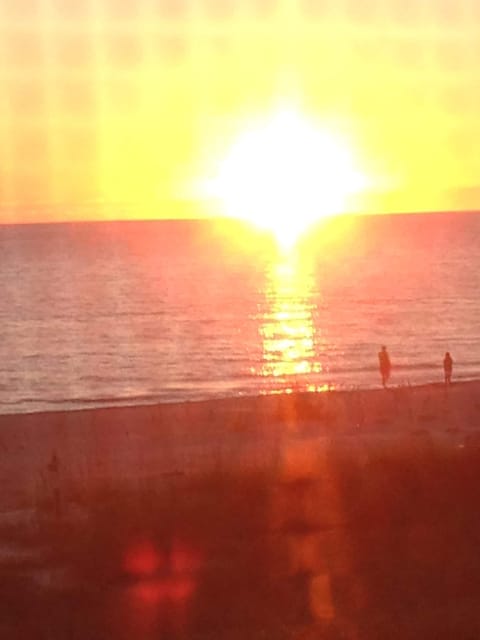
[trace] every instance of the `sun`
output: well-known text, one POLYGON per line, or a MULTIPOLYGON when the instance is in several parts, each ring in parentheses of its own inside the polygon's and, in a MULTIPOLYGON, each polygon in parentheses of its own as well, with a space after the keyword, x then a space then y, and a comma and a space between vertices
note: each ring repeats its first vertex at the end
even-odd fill
POLYGON ((339 136, 317 126, 301 113, 290 109, 282 109, 262 121, 253 124, 240 133, 219 164, 215 175, 204 184, 206 194, 211 198, 218 200, 225 215, 248 221, 273 232, 281 245, 291 245, 314 222, 346 211, 349 198, 366 187, 367 179, 356 167, 353 155, 347 143, 339 136))

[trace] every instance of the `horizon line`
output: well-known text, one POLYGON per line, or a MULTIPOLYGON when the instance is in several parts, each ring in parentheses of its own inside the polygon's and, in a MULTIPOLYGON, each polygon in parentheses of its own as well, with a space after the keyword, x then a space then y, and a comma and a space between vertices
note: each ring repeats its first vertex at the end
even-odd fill
MULTIPOLYGON (((202 222, 225 221, 243 223, 247 225, 254 225, 253 221, 247 220, 237 217, 216 215, 214 216, 190 217, 164 218, 162 217, 136 218, 114 218, 110 219, 100 218, 89 218, 81 219, 63 220, 15 221, 0 221, 0 227, 15 226, 32 226, 65 225, 91 224, 110 223, 116 224, 123 223, 154 222, 202 222)), ((407 211, 361 212, 346 212, 324 217, 312 222, 312 225, 323 220, 345 217, 373 217, 423 215, 474 214, 480 214, 480 208, 478 209, 450 209, 407 211)))

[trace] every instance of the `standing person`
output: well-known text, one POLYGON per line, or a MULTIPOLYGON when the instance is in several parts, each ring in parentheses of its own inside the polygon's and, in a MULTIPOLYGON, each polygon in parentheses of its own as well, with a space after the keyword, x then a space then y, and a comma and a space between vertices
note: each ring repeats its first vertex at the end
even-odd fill
POLYGON ((445 384, 448 385, 451 383, 451 379, 453 366, 453 361, 449 352, 446 352, 444 357, 443 364, 445 380, 445 384))
POLYGON ((386 387, 387 382, 390 376, 391 366, 390 359, 386 347, 382 345, 381 350, 378 354, 379 362, 379 366, 382 382, 383 387, 386 387))

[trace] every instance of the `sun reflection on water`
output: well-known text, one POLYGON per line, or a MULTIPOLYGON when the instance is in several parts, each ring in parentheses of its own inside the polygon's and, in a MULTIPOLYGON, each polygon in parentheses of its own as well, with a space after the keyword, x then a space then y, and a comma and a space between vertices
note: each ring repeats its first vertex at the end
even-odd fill
POLYGON ((271 378, 297 386, 306 386, 306 375, 322 372, 322 366, 316 359, 316 332, 313 314, 316 308, 316 284, 311 269, 294 253, 283 254, 271 267, 266 292, 267 307, 263 315, 260 329, 263 345, 263 363, 261 374, 264 378, 271 378))

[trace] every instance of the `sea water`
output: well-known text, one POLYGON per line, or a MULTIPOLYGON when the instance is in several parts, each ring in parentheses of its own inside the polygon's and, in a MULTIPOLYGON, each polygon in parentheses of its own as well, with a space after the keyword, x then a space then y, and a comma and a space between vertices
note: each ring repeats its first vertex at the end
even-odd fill
POLYGON ((278 247, 270 234, 231 221, 176 221, 114 222, 0 226, 0 413, 189 400, 301 390, 379 386, 378 350, 385 343, 392 359, 392 386, 442 381, 442 358, 450 350, 454 361, 454 380, 476 378, 480 370, 480 215, 463 213, 343 217, 317 225, 296 246, 278 247))

